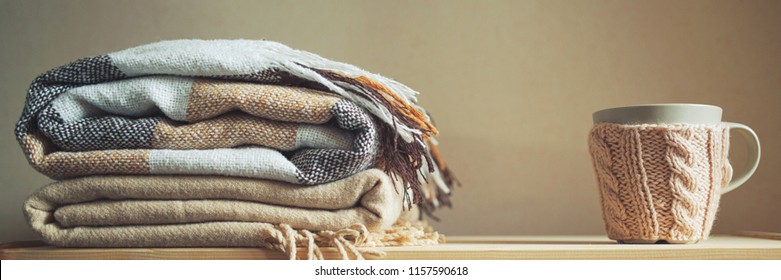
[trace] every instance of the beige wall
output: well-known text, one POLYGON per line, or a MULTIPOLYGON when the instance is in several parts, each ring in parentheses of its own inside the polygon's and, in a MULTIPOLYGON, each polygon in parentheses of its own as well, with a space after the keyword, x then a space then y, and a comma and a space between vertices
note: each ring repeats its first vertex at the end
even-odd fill
MULTIPOLYGON (((280 2, 228 1, 4 1, 0 5, 0 90, 2 94, 0 132, 2 194, 0 198, 0 240, 33 238, 22 217, 21 206, 25 197, 49 180, 28 166, 13 137, 12 127, 20 114, 27 85, 39 73, 72 60, 162 39, 181 38, 262 38, 275 40, 392 77, 422 91, 421 103, 435 116, 441 132, 441 148, 463 183, 454 193, 455 208, 439 212, 442 219, 435 227, 448 234, 603 234, 598 197, 586 144, 591 112, 606 107, 637 103, 686 102, 717 104, 725 108, 725 119, 752 125, 763 141, 763 160, 754 177, 743 187, 723 198, 715 231, 750 230, 781 231, 781 144, 781 15, 781 1, 556 1, 386 1, 280 2)), ((742 152, 738 140, 732 145, 738 156, 742 152)))

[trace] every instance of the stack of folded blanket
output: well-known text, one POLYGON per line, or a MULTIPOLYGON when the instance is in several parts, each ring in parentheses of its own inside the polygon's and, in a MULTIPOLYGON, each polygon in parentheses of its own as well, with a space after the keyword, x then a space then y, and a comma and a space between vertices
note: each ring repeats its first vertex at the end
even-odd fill
POLYGON ((436 130, 426 112, 416 104, 415 91, 391 79, 271 41, 227 40, 176 40, 149 44, 101 56, 90 57, 50 70, 34 80, 28 92, 26 105, 14 132, 32 167, 58 181, 35 192, 24 205, 31 226, 50 244, 67 247, 150 247, 261 246, 281 250, 296 259, 297 247, 306 247, 306 258, 323 258, 319 246, 336 247, 343 257, 360 257, 365 253, 379 253, 370 247, 439 243, 442 236, 418 222, 418 210, 428 213, 449 202, 450 188, 455 180, 436 150, 436 130))

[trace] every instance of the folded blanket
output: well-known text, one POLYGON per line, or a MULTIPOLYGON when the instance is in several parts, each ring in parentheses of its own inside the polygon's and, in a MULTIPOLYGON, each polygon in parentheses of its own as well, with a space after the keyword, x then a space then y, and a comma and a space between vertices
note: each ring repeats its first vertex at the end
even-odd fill
MULTIPOLYGON (((263 246, 295 253, 294 246, 316 241, 322 246, 331 246, 333 242, 344 241, 336 246, 380 246, 400 241, 388 237, 369 239, 369 232, 382 233, 398 221, 402 212, 402 199, 401 186, 380 170, 371 169, 338 181, 307 187, 277 181, 227 177, 195 176, 93 176, 56 182, 37 191, 26 201, 24 209, 32 227, 47 243, 63 247, 252 247, 263 246)), ((405 236, 409 241, 416 239, 436 242, 439 236, 405 236)))
POLYGON ((318 184, 340 179, 365 169, 374 162, 379 146, 376 127, 369 115, 351 102, 330 94, 302 88, 161 76, 150 76, 84 86, 67 91, 38 114, 38 127, 42 135, 29 135, 22 140, 34 164, 42 173, 58 178, 98 174, 211 174, 273 179, 302 184, 318 184), (66 152, 43 153, 47 139, 66 152), (280 151, 293 151, 288 160, 280 151), (227 113, 235 109, 240 112, 227 113))
POLYGON ((52 70, 36 78, 29 89, 25 108, 16 128, 16 135, 30 163, 39 171, 55 179, 101 174, 179 174, 224 175, 277 180, 308 185, 325 183, 344 178, 371 167, 380 168, 403 181, 403 186, 424 209, 432 209, 448 201, 453 178, 436 149, 433 137, 437 132, 425 111, 416 104, 415 91, 397 82, 347 64, 331 61, 307 52, 295 50, 275 42, 236 40, 180 40, 155 43, 100 56, 86 58, 52 70))

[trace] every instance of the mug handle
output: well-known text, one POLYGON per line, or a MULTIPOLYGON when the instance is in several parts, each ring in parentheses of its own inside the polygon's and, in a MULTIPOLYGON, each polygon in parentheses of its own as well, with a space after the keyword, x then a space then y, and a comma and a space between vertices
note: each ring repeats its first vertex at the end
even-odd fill
POLYGON ((748 145, 747 162, 748 166, 743 173, 733 177, 726 187, 722 189, 722 195, 733 190, 745 183, 753 174, 756 170, 759 164, 761 149, 759 140, 755 132, 749 127, 743 124, 728 122, 723 122, 728 127, 730 132, 735 131, 743 137, 748 145))

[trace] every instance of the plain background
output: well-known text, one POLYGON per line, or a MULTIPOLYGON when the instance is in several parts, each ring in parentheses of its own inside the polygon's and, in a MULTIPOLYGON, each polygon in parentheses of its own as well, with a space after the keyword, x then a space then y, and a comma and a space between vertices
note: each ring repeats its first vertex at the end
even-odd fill
MULTIPOLYGON (((78 1, 1 1, 0 6, 0 115, 0 150, 2 157, 0 164, 0 241, 36 238, 25 223, 21 209, 26 196, 50 181, 29 167, 13 135, 13 127, 20 114, 29 82, 40 73, 82 57, 97 55, 163 39, 192 38, 238 38, 274 40, 394 78, 422 92, 421 103, 435 118, 441 132, 441 151, 464 185, 453 194, 454 208, 437 212, 442 220, 433 226, 449 235, 476 234, 604 234, 596 186, 586 141, 593 111, 614 106, 643 103, 705 103, 724 107, 724 119, 753 126, 762 141, 762 161, 755 175, 744 186, 723 197, 714 231, 722 233, 744 230, 781 231, 781 123, 781 1, 559 1, 78 1)), ((733 152, 738 166, 744 143, 733 139, 733 152)))

